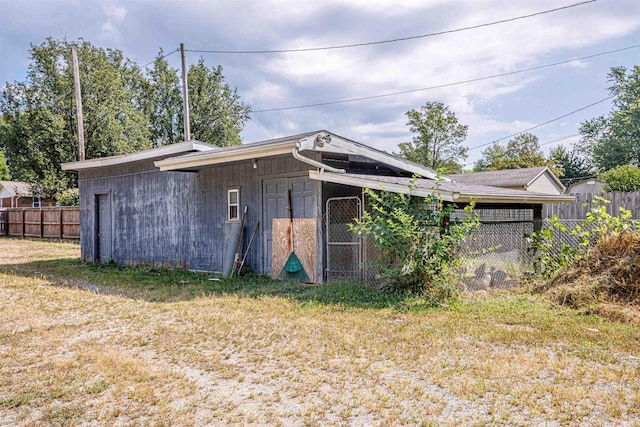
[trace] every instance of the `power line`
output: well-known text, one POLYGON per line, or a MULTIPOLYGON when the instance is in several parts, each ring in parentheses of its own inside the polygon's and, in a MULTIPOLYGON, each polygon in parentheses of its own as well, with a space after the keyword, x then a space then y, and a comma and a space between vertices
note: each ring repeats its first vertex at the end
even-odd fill
POLYGON ((521 134, 544 126, 551 123, 574 114, 606 101, 612 98, 614 96, 609 96, 607 97, 583 107, 570 112, 537 125, 531 127, 510 135, 494 140, 490 142, 473 147, 469 148, 468 151, 474 150, 479 148, 493 144, 498 142, 521 134))
POLYGON ((141 68, 145 68, 152 64, 158 59, 163 59, 179 51, 178 47, 177 49, 171 51, 163 56, 154 58, 153 60, 140 67, 141 68))
POLYGON ((640 47, 640 44, 630 46, 572 59, 560 61, 552 63, 519 70, 465 80, 438 85, 389 93, 333 101, 329 101, 302 105, 257 110, 253 110, 252 113, 261 113, 299 109, 323 106, 354 102, 395 96, 405 94, 418 92, 436 89, 458 85, 470 83, 518 74, 556 66, 611 54, 640 47))
MULTIPOLYGON (((567 135, 556 139, 539 144, 539 147, 547 146, 548 145, 562 141, 579 136, 581 135, 577 133, 575 134, 567 135)), ((509 153, 505 153, 499 156, 494 157, 492 160, 498 159, 506 157, 509 153)), ((477 163, 477 161, 472 161, 464 164, 465 167, 477 163)))
POLYGON ((598 0, 588 0, 581 2, 556 8, 510 18, 477 25, 469 26, 455 29, 405 37, 369 42, 319 47, 284 49, 270 49, 244 50, 187 50, 191 52, 202 53, 231 54, 261 54, 284 53, 333 50, 392 43, 430 37, 480 28, 514 21, 551 13, 592 3, 598 0))

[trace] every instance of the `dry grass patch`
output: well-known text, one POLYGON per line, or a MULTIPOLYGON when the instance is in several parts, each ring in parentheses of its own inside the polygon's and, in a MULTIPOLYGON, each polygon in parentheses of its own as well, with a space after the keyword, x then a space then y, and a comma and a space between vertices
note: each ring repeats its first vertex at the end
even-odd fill
POLYGON ((567 269, 561 271, 547 282, 538 286, 536 290, 547 295, 560 304, 582 309, 601 314, 608 317, 640 324, 640 232, 621 232, 603 237, 594 248, 590 250, 586 256, 567 269))
MULTIPOLYGON (((33 258, 18 266, 17 272, 0 274, 0 322, 0 425, 249 425, 640 425, 640 344, 638 327, 551 306, 540 298, 513 292, 497 293, 440 309, 425 308, 419 300, 381 295, 345 284, 310 287, 252 278, 244 282, 208 281, 208 277, 186 273, 84 265, 76 261, 39 261, 33 258), (95 285, 98 293, 72 287, 50 286, 74 279, 95 285), (38 277, 26 272, 37 268, 38 277)), ((0 238, 0 265, 4 255, 0 238)))

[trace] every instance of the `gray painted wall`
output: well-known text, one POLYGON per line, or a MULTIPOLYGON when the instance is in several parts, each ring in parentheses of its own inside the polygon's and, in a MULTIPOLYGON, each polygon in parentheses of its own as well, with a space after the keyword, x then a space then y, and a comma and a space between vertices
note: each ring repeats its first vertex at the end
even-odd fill
MULTIPOLYGON (((230 244, 235 246, 237 242, 228 242, 232 224, 227 221, 227 189, 240 188, 240 213, 248 205, 248 213, 245 225, 245 246, 257 221, 263 222, 262 181, 284 178, 292 192, 294 206, 301 206, 294 212, 296 217, 317 217, 321 210, 321 185, 306 178, 309 166, 287 155, 258 159, 255 169, 251 160, 208 167, 192 172, 161 172, 154 167, 152 161, 80 172, 79 181, 81 200, 81 247, 83 260, 94 261, 96 254, 96 195, 104 194, 109 201, 111 213, 112 260, 119 263, 141 263, 183 266, 196 270, 221 271, 225 249, 230 244)), ((255 271, 264 273, 266 264, 263 243, 265 229, 262 223, 247 259, 248 266, 255 271)), ((279 211, 276 216, 287 216, 279 211)))

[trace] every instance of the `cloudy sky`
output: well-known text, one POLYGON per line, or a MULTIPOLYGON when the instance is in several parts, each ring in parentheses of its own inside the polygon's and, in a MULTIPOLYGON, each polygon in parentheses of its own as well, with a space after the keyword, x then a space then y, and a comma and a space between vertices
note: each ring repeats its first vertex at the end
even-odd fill
MULTIPOLYGON (((187 62, 196 62, 201 55, 209 66, 222 64, 226 79, 255 110, 242 135, 246 143, 319 129, 325 129, 387 151, 395 151, 398 143, 411 139, 404 113, 429 101, 440 101, 450 106, 462 123, 468 125, 469 164, 478 158, 485 144, 588 106, 607 97, 607 73, 610 67, 640 64, 640 47, 546 68, 473 82, 366 100, 306 108, 261 112, 265 110, 360 98, 437 86, 517 71, 640 45, 640 0, 599 0, 551 13, 468 30, 403 41, 350 48, 291 53, 235 54, 187 52, 187 62)), ((141 65, 153 60, 160 48, 169 53, 183 43, 191 50, 241 51, 310 48, 372 42, 454 30, 508 19, 576 4, 581 0, 427 0, 394 2, 380 0, 184 1, 0 0, 0 83, 25 80, 30 43, 39 44, 48 36, 73 40, 81 37, 101 47, 116 48, 141 65)), ((535 130, 545 150, 560 144, 573 144, 580 122, 607 112, 611 102, 605 101, 535 130)), ((167 57, 172 65, 179 68, 180 59, 177 53, 167 57)))

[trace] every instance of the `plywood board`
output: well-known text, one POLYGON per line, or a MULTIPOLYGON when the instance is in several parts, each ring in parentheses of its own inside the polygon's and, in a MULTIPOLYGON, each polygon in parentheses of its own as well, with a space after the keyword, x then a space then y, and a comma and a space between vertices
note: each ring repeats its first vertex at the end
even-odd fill
MULTIPOLYGON (((294 218, 292 231, 293 249, 299 259, 307 274, 311 283, 318 283, 318 278, 316 272, 317 228, 317 218, 294 218)), ((291 248, 289 244, 288 230, 290 226, 290 222, 288 218, 274 218, 272 222, 272 242, 273 246, 272 269, 272 277, 277 278, 280 274, 291 252, 291 248)))

